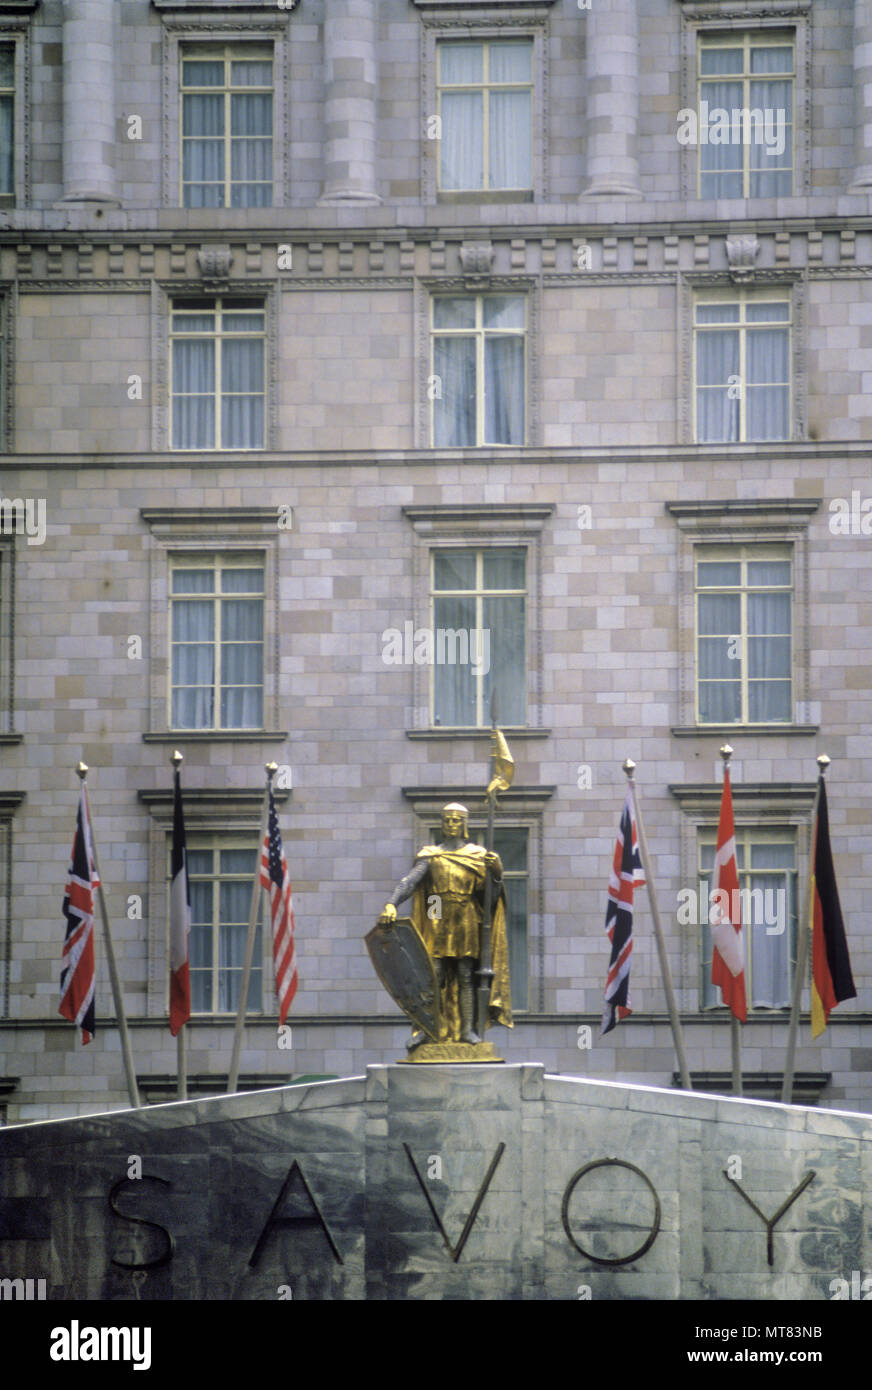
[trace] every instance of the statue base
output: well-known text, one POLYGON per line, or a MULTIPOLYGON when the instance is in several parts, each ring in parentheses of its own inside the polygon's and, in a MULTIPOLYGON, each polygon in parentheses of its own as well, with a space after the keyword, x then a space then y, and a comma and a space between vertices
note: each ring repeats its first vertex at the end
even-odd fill
POLYGON ((484 1041, 476 1044, 457 1042, 446 1042, 442 1043, 426 1042, 418 1045, 405 1057, 398 1060, 401 1064, 482 1063, 492 1064, 504 1062, 492 1043, 484 1041))

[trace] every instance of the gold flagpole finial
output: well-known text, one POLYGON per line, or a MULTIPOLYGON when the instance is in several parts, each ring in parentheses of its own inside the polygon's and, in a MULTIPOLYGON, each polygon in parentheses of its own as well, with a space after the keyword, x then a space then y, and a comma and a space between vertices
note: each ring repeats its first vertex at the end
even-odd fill
POLYGON ((831 759, 825 754, 820 754, 816 760, 822 777, 825 775, 831 763, 831 759))
POLYGON ((80 780, 84 782, 89 770, 88 765, 81 760, 77 765, 75 770, 80 780))
POLYGON ((177 769, 184 760, 184 757, 180 751, 176 749, 173 752, 171 756, 171 761, 177 769))
POLYGON ((734 750, 729 744, 725 744, 719 750, 725 765, 728 765, 734 750))
POLYGON ((629 781, 633 781, 636 764, 632 759, 627 758, 622 765, 622 769, 626 775, 629 781))
POLYGON ((265 769, 267 776, 267 781, 271 782, 278 768, 278 763, 272 761, 265 764, 265 769))

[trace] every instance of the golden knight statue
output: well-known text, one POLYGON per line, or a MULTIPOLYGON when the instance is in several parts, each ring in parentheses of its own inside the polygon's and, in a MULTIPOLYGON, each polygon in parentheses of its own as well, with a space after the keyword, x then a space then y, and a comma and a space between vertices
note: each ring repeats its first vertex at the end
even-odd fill
POLYGON ((439 1043, 435 1050, 422 1029, 415 1030, 407 1044, 408 1053, 435 1051, 434 1060, 471 1060, 470 1047, 491 1058, 492 1048, 483 1045, 482 1033, 492 1022, 512 1026, 506 923, 506 899, 502 882, 503 870, 499 856, 468 840, 468 809, 453 802, 442 809, 442 843, 424 846, 418 853, 414 868, 398 885, 378 920, 381 927, 396 922, 398 906, 412 897, 410 916, 432 962, 439 991, 439 1043))

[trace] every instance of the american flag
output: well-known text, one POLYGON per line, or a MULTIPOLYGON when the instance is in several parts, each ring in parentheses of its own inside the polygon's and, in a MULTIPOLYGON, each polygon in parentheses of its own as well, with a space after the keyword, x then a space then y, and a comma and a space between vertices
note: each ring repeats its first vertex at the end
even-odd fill
POLYGON ((83 783, 80 794, 75 832, 62 911, 67 923, 62 958, 59 1014, 82 1027, 82 1045, 91 1042, 95 1033, 95 1006, 94 893, 100 882, 95 867, 86 790, 83 783))
POLYGON ((284 853, 273 794, 270 785, 268 823, 261 852, 260 883, 268 892, 272 927, 275 982, 279 1008, 279 1023, 284 1023, 297 989, 298 979, 295 956, 294 933, 295 929, 291 885, 284 853))
POLYGON ((619 826, 609 883, 605 927, 612 946, 604 997, 605 1001, 600 1037, 612 1030, 617 1022, 630 1014, 629 975, 632 946, 633 901, 634 887, 645 885, 630 791, 628 791, 619 826))

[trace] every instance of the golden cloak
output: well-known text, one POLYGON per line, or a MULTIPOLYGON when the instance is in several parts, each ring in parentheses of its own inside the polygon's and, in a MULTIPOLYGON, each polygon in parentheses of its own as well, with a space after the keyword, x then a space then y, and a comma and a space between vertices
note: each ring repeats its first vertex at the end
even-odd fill
MULTIPOLYGON (((478 962, 480 951, 480 929, 482 921, 485 877, 484 848, 471 844, 452 851, 436 846, 424 846, 416 858, 429 860, 430 872, 414 894, 410 914, 431 958, 473 956, 478 962), (438 912, 428 913, 434 897, 438 898, 438 912)), ((497 1022, 512 1028, 512 1021, 506 924, 506 898, 502 887, 493 906, 491 938, 491 963, 493 971, 487 1025, 497 1022)), ((440 1041, 460 1040, 460 1019, 457 975, 440 992, 440 1041)))

